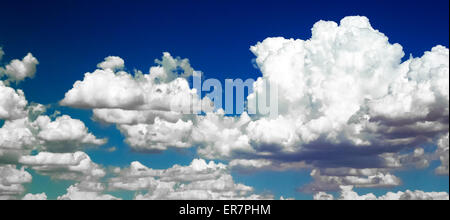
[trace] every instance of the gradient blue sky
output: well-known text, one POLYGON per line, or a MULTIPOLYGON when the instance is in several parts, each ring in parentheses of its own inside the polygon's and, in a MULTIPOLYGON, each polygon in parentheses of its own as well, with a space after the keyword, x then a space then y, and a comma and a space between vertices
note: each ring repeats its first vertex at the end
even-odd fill
MULTIPOLYGON (((193 67, 204 72, 206 78, 256 78, 261 74, 252 64, 253 55, 248 48, 268 37, 282 36, 286 38, 309 39, 313 24, 319 20, 329 20, 338 21, 347 15, 363 15, 369 18, 373 27, 386 34, 392 43, 400 43, 404 48, 405 53, 419 56, 436 45, 449 46, 449 0, 407 1, 289 1, 285 0, 269 1, 200 0, 192 1, 117 1, 113 0, 103 1, 37 1, 7 0, 0 2, 0 46, 7 52, 2 62, 23 56, 30 51, 40 62, 35 78, 22 83, 16 87, 23 89, 29 101, 47 104, 55 104, 53 108, 82 120, 97 137, 109 137, 109 143, 104 148, 86 151, 96 163, 115 166, 126 166, 135 159, 152 168, 168 168, 175 164, 188 165, 196 155, 195 150, 177 152, 172 150, 159 154, 134 154, 123 141, 123 137, 115 127, 98 124, 90 120, 91 112, 56 106, 76 80, 82 80, 84 72, 93 71, 98 63, 106 56, 115 55, 123 58, 129 70, 136 68, 145 71, 166 51, 183 58, 189 58, 193 67), (116 152, 108 153, 103 149, 112 146, 119 148, 116 152)), ((258 192, 270 191, 277 196, 294 197, 300 199, 309 199, 313 196, 296 192, 297 187, 310 182, 309 171, 291 171, 286 172, 266 172, 247 175, 234 173, 235 180, 255 187, 258 192)), ((394 173, 403 179, 404 185, 396 188, 374 190, 376 194, 407 189, 418 189, 426 191, 449 191, 449 176, 439 177, 434 175, 434 169, 439 164, 433 164, 430 168, 418 171, 405 171, 394 173)), ((50 199, 63 194, 70 182, 52 182, 48 178, 36 176, 33 183, 27 187, 34 193, 46 191, 50 199)), ((373 188, 357 192, 374 192, 373 188)))

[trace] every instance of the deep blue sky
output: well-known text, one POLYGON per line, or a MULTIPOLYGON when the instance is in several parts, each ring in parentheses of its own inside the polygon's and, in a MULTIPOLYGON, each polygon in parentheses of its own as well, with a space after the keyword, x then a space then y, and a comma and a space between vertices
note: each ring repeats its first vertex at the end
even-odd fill
MULTIPOLYGON (((203 71, 207 78, 256 78, 260 73, 252 65, 253 56, 248 48, 267 37, 282 36, 288 38, 308 39, 311 35, 310 30, 314 23, 320 20, 332 20, 337 22, 344 17, 350 15, 363 15, 369 18, 373 27, 386 34, 392 43, 400 43, 404 48, 405 53, 420 56, 426 51, 439 44, 449 47, 449 0, 405 1, 296 1, 279 0, 273 1, 196 0, 186 1, 139 1, 135 0, 119 1, 79 1, 69 0, 43 1, 1 0, 0 5, 0 45, 6 53, 2 63, 14 58, 21 58, 29 51, 40 61, 36 77, 19 85, 25 92, 28 100, 45 104, 56 103, 64 97, 64 93, 70 89, 76 80, 81 80, 85 72, 92 71, 104 57, 112 55, 120 56, 124 59, 129 70, 136 68, 146 72, 156 58, 160 58, 164 51, 183 58, 189 58, 194 68, 203 71)), ((195 157, 195 152, 168 152, 158 155, 141 155, 130 153, 119 132, 113 127, 107 127, 94 123, 90 120, 91 112, 69 109, 61 109, 66 113, 83 120, 94 134, 100 137, 109 137, 110 141, 108 146, 115 146, 120 149, 111 155, 101 151, 89 152, 95 162, 108 165, 124 165, 134 160, 139 160, 146 164, 156 168, 166 168, 176 163, 187 164, 195 157)), ((284 175, 275 174, 278 181, 272 183, 276 195, 294 196, 301 199, 309 197, 295 192, 296 187, 309 181, 308 173, 289 172, 284 175)), ((265 174, 256 174, 252 176, 235 175, 237 179, 251 185, 256 185, 258 190, 262 191, 270 188, 265 174)), ((408 179, 414 179, 419 173, 404 173, 402 177, 408 179)), ((448 191, 448 179, 437 189, 448 191)), ((427 178, 432 169, 423 172, 427 178)), ((439 183, 443 181, 435 177, 430 177, 439 183)))

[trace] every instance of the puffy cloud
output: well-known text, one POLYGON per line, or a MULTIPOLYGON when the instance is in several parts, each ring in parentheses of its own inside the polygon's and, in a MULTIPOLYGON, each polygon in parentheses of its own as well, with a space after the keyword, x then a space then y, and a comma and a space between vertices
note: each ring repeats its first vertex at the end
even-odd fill
POLYGON ((92 73, 86 73, 83 81, 77 81, 72 89, 66 93, 65 98, 61 101, 60 105, 84 108, 131 108, 135 106, 143 104, 144 96, 141 89, 139 88, 138 83, 132 76, 124 72, 120 72, 116 73, 110 69, 104 70, 97 70, 92 73))
POLYGON ((173 58, 169 52, 164 52, 161 60, 154 61, 160 66, 151 67, 150 72, 155 76, 152 76, 159 79, 157 80, 164 82, 168 82, 172 81, 177 78, 181 77, 186 78, 190 76, 194 75, 195 71, 191 66, 188 59, 173 58))
POLYGON ((72 119, 70 116, 64 115, 57 118, 53 121, 47 116, 41 116, 36 119, 35 123, 39 127, 39 131, 37 137, 41 140, 45 150, 55 152, 72 152, 86 146, 97 146, 105 144, 108 141, 105 139, 97 139, 93 134, 89 133, 85 125, 82 121, 76 119, 72 119))
POLYGON ((191 121, 185 122, 180 120, 175 123, 164 121, 156 117, 154 124, 121 125, 119 127, 120 131, 126 136, 126 142, 134 149, 138 151, 160 151, 165 150, 170 147, 179 148, 187 148, 191 147, 190 141, 191 131, 193 125, 191 121))
POLYGON ((13 88, 5 86, 5 84, 0 80, 0 120, 10 120, 22 118, 26 116, 25 108, 28 103, 22 90, 14 90, 13 88))
MULTIPOLYGON (((389 192, 386 194, 378 197, 371 193, 364 195, 359 195, 353 191, 353 187, 349 186, 341 186, 341 191, 340 195, 339 200, 449 200, 449 195, 445 192, 424 192, 419 190, 413 191, 408 190, 404 192, 399 191, 398 193, 389 192)), ((315 194, 314 199, 317 200, 334 200, 334 196, 323 192, 318 192, 320 193, 315 194)))
POLYGON ((338 190, 342 186, 347 186, 364 188, 385 187, 392 187, 397 186, 401 184, 401 180, 395 176, 382 170, 376 169, 362 169, 340 168, 328 168, 322 170, 314 169, 311 173, 311 175, 314 180, 313 182, 307 185, 300 188, 300 191, 309 193, 313 192, 330 191, 334 191, 338 190))
POLYGON ((28 183, 32 181, 32 176, 22 168, 18 170, 15 165, 2 165, 0 168, 0 199, 18 199, 16 198, 25 192, 23 184, 28 183))
POLYGON ((29 193, 25 195, 22 199, 23 200, 47 200, 47 195, 45 193, 37 194, 31 194, 29 193))
POLYGON ((228 117, 224 116, 223 109, 218 112, 212 113, 207 113, 206 116, 199 116, 195 127, 192 132, 192 138, 195 144, 199 145, 198 153, 207 158, 232 158, 233 153, 254 152, 250 144, 249 138, 243 134, 245 126, 252 119, 245 113, 238 118, 228 117))
POLYGON ((105 123, 109 123, 123 125, 150 124, 154 124, 156 117, 166 121, 171 122, 176 122, 182 118, 182 113, 164 111, 150 110, 145 110, 141 111, 135 110, 111 109, 93 109, 93 116, 94 120, 105 123))
POLYGON ((0 164, 5 163, 16 163, 20 156, 23 155, 29 154, 38 142, 35 136, 35 132, 33 128, 29 122, 27 118, 10 121, 6 121, 2 127, 0 127, 0 164))
POLYGON ((58 197, 57 199, 60 200, 120 200, 120 199, 108 194, 102 194, 102 193, 98 191, 93 190, 95 191, 84 190, 79 184, 76 184, 69 187, 66 194, 58 197))
POLYGON ((442 137, 441 138, 438 142, 438 146, 437 155, 441 161, 441 165, 437 168, 436 169, 436 173, 442 175, 449 175, 449 133, 448 133, 442 137))
POLYGON ((130 167, 119 171, 118 176, 109 180, 109 188, 113 190, 147 191, 147 194, 138 194, 135 198, 139 200, 146 199, 167 199, 171 200, 176 199, 188 200, 192 199, 196 200, 211 199, 263 199, 274 198, 269 195, 259 195, 251 194, 254 188, 240 184, 235 183, 232 177, 229 173, 227 166, 219 163, 219 164, 212 162, 207 163, 201 159, 196 159, 190 165, 185 167, 177 165, 166 170, 155 170, 146 167, 138 162, 133 162, 130 167))
POLYGON ((124 64, 125 64, 123 59, 119 57, 115 56, 108 56, 110 57, 106 57, 104 61, 98 64, 97 67, 102 69, 105 70, 110 69, 114 71, 115 70, 124 68, 124 64))
MULTIPOLYGON (((190 113, 201 109, 193 109, 190 105, 197 106, 200 101, 195 90, 190 89, 188 81, 185 78, 179 77, 178 71, 182 71, 182 76, 187 76, 192 75, 194 71, 187 60, 174 59, 168 53, 164 53, 162 61, 156 61, 161 65, 150 68, 150 74, 143 74, 136 71, 135 76, 123 71, 115 72, 110 68, 99 69, 91 73, 86 73, 83 81, 77 81, 72 89, 66 93, 65 98, 60 102, 62 105, 81 108, 102 109, 143 110, 157 110, 170 111, 176 108, 180 110, 186 110, 190 113)), ((106 66, 102 62, 99 66, 106 66)))
MULTIPOLYGON (((0 129, 0 163, 17 163, 18 159, 23 155, 27 155, 33 150, 43 150, 60 153, 61 152, 73 152, 82 148, 90 146, 98 146, 106 143, 106 139, 98 139, 88 131, 83 122, 73 119, 68 116, 62 116, 57 118, 53 121, 47 116, 40 116, 34 121, 30 121, 30 118, 25 118, 14 120, 5 121, 4 125, 0 129)), ((30 115, 35 111, 43 111, 42 106, 35 106, 30 108, 30 115)))
POLYGON ((22 165, 28 166, 35 170, 40 174, 44 175, 48 175, 54 179, 73 180, 81 181, 84 180, 95 180, 103 177, 107 174, 101 167, 93 162, 87 154, 83 152, 67 153, 57 153, 41 152, 36 155, 32 156, 22 156, 19 161, 22 165))
POLYGON ((18 82, 22 81, 26 78, 33 78, 36 72, 36 67, 39 63, 37 59, 30 53, 29 53, 21 60, 16 59, 11 61, 4 69, 0 67, 0 73, 1 73, 5 74, 8 79, 7 80, 7 81, 18 82))

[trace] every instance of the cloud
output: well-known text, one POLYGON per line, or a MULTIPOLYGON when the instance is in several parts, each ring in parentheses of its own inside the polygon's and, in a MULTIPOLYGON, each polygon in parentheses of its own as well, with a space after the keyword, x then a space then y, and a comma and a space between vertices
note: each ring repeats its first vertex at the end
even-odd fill
POLYGON ((124 72, 115 73, 110 68, 105 70, 97 70, 92 73, 86 73, 83 81, 77 81, 74 85, 73 89, 66 93, 65 97, 60 104, 64 106, 69 106, 81 108, 131 108, 138 105, 143 104, 144 98, 141 90, 138 85, 137 81, 130 75, 124 72))
POLYGON ((141 111, 137 110, 108 109, 93 109, 93 119, 100 122, 113 124, 126 125, 149 124, 154 124, 157 117, 165 121, 174 123, 181 119, 183 115, 181 113, 164 111, 152 110, 145 110, 141 111))
MULTIPOLYGON (((419 190, 413 191, 408 190, 404 192, 399 191, 398 193, 389 192, 386 194, 378 197, 371 193, 364 195, 359 195, 353 191, 353 187, 346 186, 342 186, 340 196, 337 200, 449 200, 449 195, 445 192, 424 192, 419 190)), ((333 200, 335 199, 333 195, 327 194, 323 192, 318 192, 320 193, 315 194, 314 199, 317 200, 333 200)))
POLYGON ((315 169, 311 172, 311 176, 314 181, 298 189, 302 192, 311 193, 325 191, 337 191, 342 186, 347 186, 363 188, 381 188, 398 186, 401 184, 401 180, 397 177, 389 173, 384 170, 376 169, 364 169, 342 168, 330 168, 321 170, 315 169))
POLYGON ((385 166, 391 168, 405 169, 408 168, 418 168, 416 169, 426 168, 430 165, 430 161, 433 159, 431 154, 427 154, 423 148, 417 148, 411 153, 402 154, 396 153, 386 153, 381 155, 381 156, 385 161, 385 166))
MULTIPOLYGON (((96 138, 93 134, 89 133, 83 122, 65 115, 57 118, 53 121, 47 116, 40 116, 34 121, 30 121, 30 118, 25 118, 5 121, 4 125, 0 129, 0 163, 11 163, 16 164, 20 156, 30 154, 32 150, 42 150, 60 153, 63 152, 74 152, 81 149, 92 146, 97 146, 105 144, 107 140, 96 138)), ((30 112, 37 110, 34 107, 30 112)))
POLYGON ((185 200, 224 199, 263 199, 274 198, 269 195, 260 195, 252 194, 254 188, 240 184, 235 183, 232 177, 229 173, 227 166, 219 163, 217 164, 213 162, 206 163, 204 159, 194 159, 190 165, 185 167, 177 165, 171 168, 164 170, 155 170, 147 167, 138 162, 133 162, 130 167, 118 171, 117 176, 109 180, 109 186, 110 190, 148 191, 146 194, 138 194, 135 199, 142 200, 178 199, 185 200))
MULTIPOLYGON (((442 46, 436 46, 419 58, 412 58, 402 61, 404 55, 403 48, 398 44, 391 44, 387 36, 372 27, 366 17, 355 16, 342 19, 340 23, 320 21, 313 26, 311 39, 306 40, 278 38, 269 38, 250 48, 256 56, 256 63, 263 74, 254 85, 255 93, 248 96, 249 109, 256 101, 256 97, 269 92, 261 84, 265 79, 278 88, 279 116, 270 118, 263 115, 257 115, 236 126, 229 122, 242 120, 246 116, 230 117, 199 116, 192 133, 200 155, 210 159, 225 159, 234 161, 234 166, 238 160, 273 162, 302 162, 314 168, 317 178, 322 180, 314 182, 304 188, 337 190, 342 181, 360 187, 388 187, 400 184, 400 180, 388 172, 396 169, 419 168, 427 167, 433 158, 420 147, 432 142, 448 132, 449 106, 449 50, 442 46), (326 168, 366 170, 380 170, 370 175, 343 175, 338 177, 331 175, 322 178, 320 174, 326 168)), ((444 169, 445 171, 445 154, 443 154, 444 169)), ((262 166, 252 166, 257 170, 262 166)))
MULTIPOLYGON (((449 85, 449 49, 438 45, 420 57, 403 60, 404 54, 402 45, 390 43, 387 36, 373 28, 366 17, 353 16, 342 19, 340 23, 320 21, 313 26, 311 39, 268 38, 249 49, 256 55, 255 63, 263 74, 253 86, 254 93, 247 96, 249 110, 256 102, 256 98, 269 92, 262 82, 266 80, 278 88, 279 116, 254 115, 226 116, 222 109, 215 112, 206 109, 203 115, 192 115, 198 107, 210 104, 210 99, 198 97, 198 91, 190 88, 187 77, 197 74, 187 59, 174 58, 167 52, 146 74, 136 70, 134 74, 125 71, 124 59, 117 57, 108 57, 91 73, 86 73, 83 80, 77 81, 60 102, 64 106, 93 109, 93 119, 99 122, 115 124, 125 138, 126 143, 134 150, 144 152, 157 152, 173 148, 197 147, 198 155, 204 158, 230 161, 228 166, 197 160, 187 167, 177 166, 164 170, 152 170, 135 161, 129 168, 117 171, 116 176, 108 180, 108 189, 137 191, 136 199, 221 199, 266 198, 271 196, 254 195, 251 187, 235 183, 229 172, 235 170, 242 172, 263 170, 311 169, 312 183, 299 188, 305 192, 318 193, 317 198, 334 199, 324 191, 336 191, 344 187, 346 197, 377 199, 374 195, 355 195, 352 187, 391 187, 401 185, 401 180, 390 173, 400 169, 423 169, 436 159, 442 162, 435 172, 440 175, 448 175, 449 85), (427 153, 423 147, 432 143, 438 146, 435 153, 427 153)), ((104 145, 107 139, 99 139, 89 132, 84 123, 69 116, 51 117, 42 115, 41 107, 29 105, 22 91, 8 87, 10 81, 18 82, 35 75, 38 60, 29 54, 22 60, 14 60, 0 71, 0 77, 7 76, 6 82, 0 82, 0 120, 6 120, 0 130, 0 166, 26 165, 40 173, 58 179, 78 180, 62 198, 112 198, 102 193, 106 190, 100 180, 107 174, 100 166, 92 162, 87 154, 77 151, 86 147, 104 145), (29 155, 32 150, 44 151, 34 155, 29 155)), ((409 191, 388 195, 392 197, 427 198, 435 194, 409 191)))
POLYGON ((97 67, 102 69, 105 70, 109 69, 115 71, 113 70, 123 69, 125 65, 124 66, 124 61, 122 58, 115 56, 108 56, 110 57, 106 57, 104 61, 98 64, 97 67))
POLYGON ((41 140, 45 150, 53 152, 73 152, 84 147, 89 146, 98 146, 103 145, 108 141, 105 139, 97 139, 93 134, 89 133, 83 122, 76 119, 72 119, 70 116, 64 115, 57 118, 53 121, 47 116, 41 116, 37 118, 35 122, 39 128, 39 132, 36 136, 41 140))
POLYGON ((268 171, 266 170, 279 171, 294 170, 309 169, 312 167, 303 161, 297 162, 286 162, 274 160, 264 159, 234 159, 229 162, 228 166, 234 171, 242 173, 251 173, 261 171, 268 171))
MULTIPOLYGON (((0 73, 3 73, 8 78, 7 81, 15 82, 19 82, 22 81, 27 78, 33 78, 36 72, 36 67, 39 63, 37 59, 30 53, 29 53, 21 60, 16 59, 11 61, 5 68, 0 68, 0 73)), ((0 78, 1 76, 3 74, 0 74, 0 78)), ((2 54, 3 56, 3 52, 2 50, 2 54)))
POLYGON ((11 121, 6 121, 2 127, 0 127, 0 164, 5 163, 17 163, 20 156, 28 154, 33 150, 35 146, 38 142, 34 134, 34 131, 27 118, 23 119, 19 119, 11 121))
MULTIPOLYGON (((143 110, 171 111, 175 107, 182 109, 188 109, 191 114, 193 111, 190 104, 197 106, 200 101, 195 90, 190 89, 188 81, 184 78, 174 76, 179 76, 178 71, 182 71, 181 76, 187 76, 192 75, 194 70, 190 66, 188 60, 173 59, 168 53, 164 53, 162 61, 156 61, 161 65, 150 68, 150 74, 143 74, 137 70, 134 76, 126 72, 122 71, 116 72, 110 68, 97 69, 92 73, 86 73, 84 79, 75 83, 73 88, 67 92, 64 98, 59 104, 78 108, 101 109, 143 110)), ((98 66, 104 66, 103 62, 98 66)))
POLYGON ((208 113, 204 116, 199 116, 195 127, 192 132, 192 138, 195 144, 199 145, 198 152, 201 156, 208 158, 232 158, 234 153, 251 152, 255 152, 251 147, 249 138, 244 134, 243 134, 245 126, 251 119, 246 113, 242 114, 239 118, 228 117, 224 116, 224 111, 220 111, 213 113, 208 113))
POLYGON ((25 191, 23 184, 32 182, 32 176, 27 172, 23 168, 19 169, 14 165, 0 165, 0 200, 9 199, 16 199, 20 195, 24 193, 25 191))
POLYGON ((83 152, 67 153, 57 153, 41 152, 34 156, 22 156, 19 161, 22 164, 31 168, 36 171, 40 174, 49 176, 54 179, 71 180, 81 181, 84 180, 96 180, 105 176, 106 172, 98 165, 93 162, 87 154, 83 152))
POLYGON ((22 199, 23 200, 47 200, 47 195, 45 193, 37 194, 31 194, 29 193, 25 195, 22 199))
MULTIPOLYGON (((404 54, 400 45, 389 43, 387 37, 371 27, 367 17, 345 17, 339 25, 333 22, 319 22, 314 25, 312 38, 306 41, 280 38, 268 38, 250 49, 257 57, 256 61, 263 74, 263 78, 278 86, 280 116, 274 119, 260 118, 249 123, 244 133, 236 138, 248 137, 254 150, 269 149, 268 154, 293 153, 312 151, 320 153, 331 149, 319 145, 335 148, 341 145, 362 149, 377 148, 384 151, 381 146, 402 149, 430 139, 448 130, 448 49, 441 46, 436 47, 422 57, 400 62, 404 54)), ((264 90, 255 82, 256 92, 264 90)), ((250 103, 254 96, 249 96, 250 103)))
POLYGON ((438 146, 437 155, 441 161, 441 165, 440 166, 436 168, 436 173, 440 175, 449 175, 449 133, 446 133, 448 134, 442 136, 439 140, 438 142, 438 146))
POLYGON ((87 191, 80 188, 79 184, 75 184, 75 185, 69 187, 66 194, 58 197, 57 199, 60 200, 120 200, 120 199, 108 194, 103 194, 97 191, 87 191))
POLYGON ((25 108, 28 103, 22 90, 14 90, 13 88, 5 86, 5 84, 0 80, 0 120, 10 120, 17 119, 25 117, 27 113, 26 114, 25 108))
POLYGON ((211 105, 207 97, 202 100, 198 98, 196 90, 190 88, 188 81, 184 78, 194 74, 194 70, 187 59, 174 58, 168 53, 164 53, 162 60, 156 60, 158 66, 150 67, 150 74, 143 74, 138 71, 133 75, 123 71, 116 72, 112 69, 105 68, 97 70, 92 73, 86 73, 85 78, 81 81, 76 82, 71 90, 67 92, 60 104, 73 107, 93 109, 93 120, 105 123, 114 123, 124 135, 128 144, 136 151, 155 152, 172 148, 185 148, 192 147, 192 142, 190 136, 195 117, 182 115, 182 113, 191 114, 201 110, 202 104, 211 105))
POLYGON ((120 131, 124 134, 126 138, 125 142, 129 144, 134 150, 141 151, 161 151, 166 150, 170 147, 177 148, 190 148, 192 145, 190 139, 192 127, 193 125, 191 121, 185 122, 180 120, 175 123, 164 121, 156 117, 154 124, 121 125, 119 127, 120 131))

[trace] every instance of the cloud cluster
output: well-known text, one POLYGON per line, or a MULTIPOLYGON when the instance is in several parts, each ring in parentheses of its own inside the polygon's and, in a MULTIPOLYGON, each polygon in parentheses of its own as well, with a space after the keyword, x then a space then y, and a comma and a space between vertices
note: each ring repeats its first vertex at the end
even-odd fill
MULTIPOLYGON (((10 82, 18 83, 24 79, 34 77, 38 60, 29 54, 22 60, 14 60, 4 68, 0 68, 0 79, 7 78, 0 82, 0 118, 1 122, 0 133, 0 198, 5 199, 21 199, 25 191, 23 184, 31 182, 32 176, 24 169, 33 169, 43 175, 48 175, 55 179, 62 179, 88 182, 97 180, 106 174, 99 165, 92 162, 87 154, 75 151, 91 146, 97 146, 104 145, 108 140, 100 139, 91 134, 83 122, 66 115, 57 117, 44 115, 46 111, 45 106, 38 104, 29 104, 22 90, 16 89, 9 86, 10 82), (40 152, 36 155, 31 155, 33 151, 40 152)), ((46 199, 46 194, 35 195, 27 194, 22 199, 46 199)))
MULTIPOLYGON (((401 185, 401 180, 392 174, 398 169, 427 168, 435 159, 442 162, 435 172, 440 175, 448 175, 449 87, 449 49, 437 45, 421 57, 405 59, 403 49, 399 44, 392 44, 384 34, 373 28, 366 17, 353 16, 342 19, 340 23, 323 21, 317 22, 312 29, 312 36, 309 40, 277 38, 269 38, 251 47, 262 75, 253 85, 253 93, 247 97, 248 109, 253 110, 258 97, 271 93, 263 82, 267 81, 278 89, 278 116, 270 117, 261 114, 251 115, 227 116, 223 110, 213 111, 211 100, 199 96, 200 92, 190 88, 187 77, 199 74, 186 59, 174 58, 168 52, 145 74, 137 70, 133 73, 127 72, 123 58, 115 56, 106 57, 93 72, 86 73, 83 80, 77 81, 60 102, 62 106, 91 109, 95 121, 116 125, 125 138, 125 142, 135 151, 152 153, 174 148, 181 149, 196 147, 199 157, 229 161, 228 165, 213 162, 207 163, 202 159, 195 160, 188 166, 175 166, 165 170, 154 170, 134 161, 128 168, 116 168, 111 179, 104 168, 92 161, 86 153, 80 151, 87 147, 104 145, 108 141, 92 135, 83 122, 66 115, 57 117, 44 115, 45 109, 42 105, 29 104, 23 91, 10 87, 11 82, 18 82, 34 77, 38 60, 30 54, 19 60, 14 60, 0 69, 0 120, 4 121, 0 130, 0 198, 42 199, 46 194, 24 195, 23 184, 32 181, 25 168, 53 178, 76 181, 60 199, 119 199, 105 192, 112 191, 136 191, 136 199, 266 199, 274 196, 253 194, 253 188, 233 181, 230 171, 251 172, 258 170, 310 169, 313 182, 298 189, 303 192, 315 193, 315 199, 335 199, 328 191, 342 190, 341 199, 448 199, 448 194, 411 191, 392 193, 377 197, 372 194, 360 196, 353 191, 353 187, 391 187, 401 185), (430 144, 438 146, 436 152, 425 152, 424 147, 430 144)), ((0 60, 4 53, 0 47, 0 60)))
MULTIPOLYGON (((449 194, 445 192, 424 192, 419 190, 413 191, 408 190, 404 192, 399 191, 398 193, 389 192, 386 194, 378 197, 371 193, 364 195, 359 195, 353 191, 353 186, 342 186, 339 198, 336 199, 341 200, 449 200, 449 194)), ((314 200, 333 200, 335 199, 333 195, 322 192, 318 193, 314 195, 314 200)))
POLYGON ((98 146, 103 145, 108 141, 105 139, 98 139, 93 134, 89 133, 83 122, 73 119, 69 116, 65 115, 58 117, 54 120, 51 120, 50 117, 41 115, 33 121, 28 116, 24 118, 13 120, 7 120, 0 129, 0 163, 11 162, 17 161, 20 156, 29 154, 33 150, 40 150, 52 152, 73 152, 91 146, 98 146))
POLYGON ((24 188, 23 184, 32 182, 32 176, 27 172, 23 168, 19 169, 14 165, 0 165, 0 200, 13 199, 25 192, 25 188, 24 188))
POLYGON ((262 195, 252 194, 254 188, 241 184, 235 183, 226 165, 212 162, 207 163, 204 159, 194 159, 190 165, 185 167, 177 165, 171 168, 164 170, 155 170, 147 167, 138 162, 131 163, 130 167, 121 170, 117 170, 117 177, 109 179, 109 190, 128 190, 132 191, 145 192, 145 194, 140 194, 136 195, 136 199, 141 200, 163 200, 167 199, 171 200, 175 199, 190 200, 206 200, 212 199, 216 200, 233 199, 273 199, 272 195, 262 195))
POLYGON ((401 184, 401 180, 397 177, 389 173, 384 170, 376 169, 365 169, 343 168, 329 168, 321 170, 315 169, 311 172, 311 176, 314 181, 307 185, 300 188, 300 191, 310 193, 325 191, 337 191, 342 186, 349 186, 362 188, 391 187, 399 186, 401 184))
POLYGON ((126 141, 134 150, 139 151, 153 152, 165 150, 169 148, 187 148, 192 146, 191 133, 193 124, 192 117, 183 114, 199 113, 202 109, 212 110, 211 103, 208 98, 200 99, 195 89, 191 89, 186 78, 196 73, 187 59, 174 58, 168 53, 164 53, 162 60, 156 60, 157 66, 151 67, 148 75, 136 70, 134 75, 124 71, 124 61, 119 57, 107 57, 104 62, 97 64, 99 68, 92 73, 86 73, 84 79, 76 82, 71 90, 66 93, 64 98, 60 103, 61 105, 79 108, 93 109, 93 118, 99 122, 116 124, 118 128, 126 137, 126 141))
POLYGON ((40 152, 39 154, 32 156, 22 156, 19 160, 20 163, 26 166, 30 167, 35 170, 40 174, 49 176, 55 179, 72 180, 78 180, 76 181, 96 179, 106 176, 105 171, 96 164, 92 162, 90 158, 87 154, 83 152, 67 153, 58 153, 40 152))
POLYGON ((262 81, 267 81, 278 88, 278 117, 267 117, 263 115, 250 116, 245 113, 236 117, 226 116, 222 110, 195 116, 187 116, 171 111, 170 105, 184 106, 190 109, 201 100, 196 91, 190 88, 185 77, 197 74, 186 59, 174 58, 165 52, 162 60, 156 62, 159 66, 152 67, 147 75, 138 71, 133 75, 123 71, 123 60, 117 57, 109 57, 92 73, 87 73, 82 81, 76 82, 71 90, 67 92, 60 104, 75 107, 92 109, 96 120, 107 123, 114 123, 125 136, 128 143, 134 150, 152 152, 175 148, 197 147, 198 153, 203 158, 229 160, 232 168, 247 172, 264 169, 279 170, 304 168, 313 169, 314 183, 304 187, 307 191, 336 190, 343 184, 358 187, 385 187, 399 185, 401 180, 389 173, 398 169, 427 167, 432 160, 441 160, 443 165, 435 171, 439 174, 448 174, 448 139, 440 142, 438 150, 434 155, 425 152, 422 147, 430 143, 438 144, 438 139, 449 132, 449 49, 442 46, 436 46, 421 57, 405 59, 402 45, 392 44, 384 34, 372 27, 367 17, 353 16, 342 19, 339 24, 331 21, 319 21, 312 27, 312 36, 309 40, 277 38, 268 38, 251 47, 262 75, 253 85, 253 93, 247 97, 248 108, 252 108, 258 97, 270 93, 262 81))

